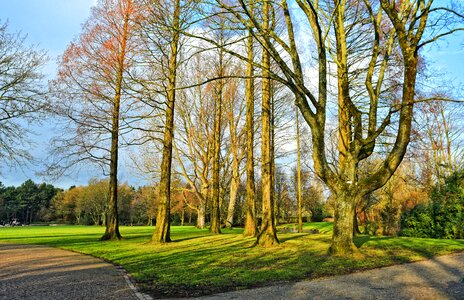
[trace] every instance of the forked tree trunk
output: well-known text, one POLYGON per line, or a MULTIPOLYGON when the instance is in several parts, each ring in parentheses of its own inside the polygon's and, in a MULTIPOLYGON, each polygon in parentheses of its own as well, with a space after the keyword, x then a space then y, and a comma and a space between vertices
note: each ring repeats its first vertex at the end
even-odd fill
POLYGON ((177 60, 180 35, 179 29, 180 21, 180 0, 176 0, 174 10, 172 31, 173 29, 173 34, 171 43, 169 63, 169 74, 167 90, 167 103, 165 115, 165 126, 163 146, 163 153, 161 167, 161 176, 159 190, 159 201, 155 232, 152 237, 152 241, 156 243, 163 243, 171 241, 170 234, 170 201, 172 154, 174 131, 174 110, 176 91, 175 93, 177 74, 177 60))

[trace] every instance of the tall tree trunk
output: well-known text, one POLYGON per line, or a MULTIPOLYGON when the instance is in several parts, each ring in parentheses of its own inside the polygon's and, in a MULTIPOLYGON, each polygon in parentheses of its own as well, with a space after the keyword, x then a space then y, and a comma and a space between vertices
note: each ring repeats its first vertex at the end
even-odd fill
MULTIPOLYGON (((257 237, 257 244, 264 246, 271 246, 278 243, 274 220, 274 205, 272 195, 272 183, 271 130, 271 89, 269 76, 270 64, 270 54, 263 48, 262 63, 263 67, 262 78, 262 158, 262 221, 261 230, 257 237)), ((269 0, 265 0, 263 7, 263 27, 265 31, 269 31, 269 15, 270 13, 269 0)))
MULTIPOLYGON (((229 229, 233 227, 235 209, 238 190, 240 182, 239 167, 238 157, 234 157, 233 159, 232 168, 232 181, 231 179, 229 202, 227 217, 226 221, 226 225, 229 229)), ((238 155, 238 153, 235 154, 238 155)))
POLYGON ((210 232, 217 234, 221 233, 220 226, 221 226, 220 217, 220 203, 221 199, 220 190, 220 162, 222 115, 222 107, 224 88, 224 79, 222 78, 224 75, 224 51, 222 46, 224 43, 224 32, 225 28, 224 21, 221 17, 220 23, 219 36, 219 43, 221 46, 219 49, 218 74, 219 80, 217 80, 215 88, 215 94, 216 98, 215 107, 214 132, 213 164, 212 169, 212 186, 211 209, 211 221, 210 232))
POLYGON ((302 198, 301 191, 302 193, 301 180, 301 155, 300 140, 299 119, 299 112, 297 106, 296 108, 296 130, 297 152, 297 197, 298 219, 298 232, 301 233, 303 232, 302 206, 302 198))
POLYGON ((275 167, 275 110, 274 87, 271 81, 270 84, 271 109, 270 116, 270 147, 271 177, 271 198, 273 202, 274 206, 273 214, 274 220, 274 226, 278 225, 280 214, 280 205, 281 197, 280 193, 276 196, 275 172, 276 168, 275 167))
POLYGON ((185 209, 186 208, 182 207, 181 216, 181 226, 184 226, 185 216, 185 209))
MULTIPOLYGON (((222 79, 220 79, 218 83, 215 115, 214 134, 214 151, 213 158, 212 181, 212 188, 211 211, 211 221, 210 232, 218 234, 221 233, 220 226, 220 169, 220 160, 221 132, 222 98, 222 79)), ((222 58, 220 58, 220 63, 222 66, 222 58)))
POLYGON ((229 99, 230 105, 229 123, 230 139, 230 146, 232 157, 232 162, 231 166, 232 172, 232 177, 230 187, 228 211, 227 212, 226 225, 228 228, 232 228, 234 223, 234 216, 237 197, 238 190, 240 183, 240 162, 239 143, 237 134, 237 130, 236 121, 234 115, 234 110, 233 99, 229 99))
POLYGON ((247 43, 248 60, 246 74, 247 77, 246 82, 246 92, 245 96, 246 100, 246 130, 247 134, 246 163, 246 172, 247 176, 246 187, 246 217, 245 226, 243 234, 245 236, 256 236, 257 232, 255 200, 254 163, 254 88, 255 90, 254 80, 252 77, 254 72, 253 63, 253 37, 251 32, 249 32, 247 43))
POLYGON ((118 194, 117 190, 118 186, 117 174, 118 158, 118 139, 119 131, 118 127, 119 119, 119 98, 115 103, 113 118, 113 125, 112 140, 111 151, 110 174, 108 205, 106 214, 105 223, 106 227, 104 235, 100 238, 102 240, 122 239, 119 231, 118 208, 118 194))
POLYGON ((206 204, 208 197, 208 186, 207 184, 203 184, 201 193, 202 195, 199 206, 197 220, 197 228, 202 229, 206 228, 206 204))
POLYGON ((347 186, 340 185, 333 191, 336 196, 335 203, 335 214, 334 231, 331 245, 328 252, 333 255, 348 255, 358 251, 353 242, 353 229, 354 213, 357 198, 354 186, 355 186, 356 180, 358 157, 354 157, 353 153, 350 152, 354 145, 353 136, 358 134, 355 125, 355 119, 356 112, 351 100, 349 82, 346 36, 344 24, 344 18, 346 1, 342 1, 336 8, 335 19, 335 29, 337 57, 338 103, 338 120, 339 124, 338 135, 339 165, 339 171, 341 179, 347 186))
POLYGON ((118 181, 117 177, 118 169, 118 158, 119 136, 120 105, 122 92, 123 76, 125 65, 126 48, 128 36, 129 16, 129 11, 128 9, 124 19, 124 24, 121 42, 121 48, 118 59, 118 68, 116 76, 116 90, 113 102, 112 124, 110 158, 110 169, 108 199, 108 205, 105 218, 105 223, 106 227, 104 235, 100 239, 105 240, 121 239, 119 228, 118 205, 118 181))
POLYGON ((159 201, 155 232, 152 237, 152 242, 159 243, 170 242, 170 203, 171 181, 172 152, 174 132, 174 110, 176 91, 177 67, 177 60, 180 34, 179 30, 180 22, 180 0, 176 0, 174 10, 172 31, 173 29, 173 34, 171 44, 169 63, 169 71, 167 91, 167 103, 165 115, 165 126, 163 146, 163 153, 161 167, 161 176, 159 190, 159 201))

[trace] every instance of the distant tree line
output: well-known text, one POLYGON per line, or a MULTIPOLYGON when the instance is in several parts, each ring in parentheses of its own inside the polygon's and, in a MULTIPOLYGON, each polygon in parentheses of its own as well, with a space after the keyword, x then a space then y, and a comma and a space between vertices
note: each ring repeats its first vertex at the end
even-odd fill
MULTIPOLYGON (((464 239, 464 170, 457 171, 432 187, 428 191, 417 183, 418 178, 412 178, 410 165, 405 164, 384 188, 362 199, 357 207, 354 234, 383 235, 396 235, 418 237, 457 239, 464 239)), ((0 183, 0 225, 15 224, 27 225, 31 224, 50 223, 84 225, 104 225, 107 211, 108 195, 106 191, 108 180, 92 178, 86 186, 73 186, 66 190, 61 189, 45 183, 37 184, 29 179, 17 187, 12 186, 6 187, 0 183)), ((135 188, 123 183, 118 186, 119 199, 118 210, 120 224, 132 226, 141 225, 155 226, 158 206, 157 195, 157 186, 144 186, 135 188)), ((203 214, 198 210, 199 201, 195 194, 189 191, 188 184, 177 178, 173 183, 170 220, 173 225, 194 225, 201 228, 202 222, 211 223, 211 208, 206 208, 204 221, 199 217, 203 214)), ((303 219, 307 222, 319 222, 333 217, 333 197, 324 198, 323 185, 310 177, 310 172, 304 171, 302 175, 302 197, 303 219)), ((277 172, 275 219, 276 224, 297 223, 298 209, 296 199, 297 188, 295 178, 291 179, 283 172, 277 172)), ((246 189, 242 184, 238 189, 234 218, 236 226, 244 225, 246 218, 246 189)), ((220 210, 221 219, 226 220, 228 204, 223 203, 220 210)), ((261 196, 261 185, 256 186, 256 200, 258 204, 261 196)), ((230 196, 226 194, 222 197, 228 202, 230 196)), ((256 213, 261 216, 259 208, 256 213)))
POLYGON ((18 187, 11 186, 6 187, 0 182, 0 224, 7 224, 14 221, 19 222, 22 224, 28 224, 38 222, 47 222, 53 220, 53 199, 61 190, 49 184, 44 183, 40 184, 36 184, 31 180, 27 180, 18 187))
MULTIPOLYGON (((45 183, 37 184, 30 179, 17 187, 12 186, 6 187, 0 184, 0 221, 2 225, 10 224, 13 220, 23 225, 42 223, 50 223, 84 225, 105 225, 108 199, 107 188, 109 180, 93 178, 85 186, 73 186, 66 190, 61 189, 45 183)), ((157 194, 158 185, 143 186, 135 188, 126 183, 118 184, 118 208, 119 222, 124 225, 155 225, 158 206, 157 194)), ((174 180, 173 185, 171 207, 171 223, 175 225, 193 225, 198 226, 203 221, 199 220, 198 200, 193 193, 188 191, 187 185, 180 180, 174 180)), ((279 183, 276 213, 277 223, 283 223, 296 222, 297 209, 293 190, 289 179, 282 171, 278 177, 279 183)), ((306 187, 303 194, 304 215, 307 221, 321 221, 327 213, 321 185, 317 188, 309 185, 309 181, 305 180, 306 187)), ((235 225, 243 225, 245 221, 245 186, 239 186, 237 196, 237 206, 234 212, 235 225)), ((228 213, 227 205, 221 205, 220 215, 224 221, 228 213)), ((205 222, 210 224, 211 216, 211 210, 208 206, 205 213, 205 222)), ((257 200, 260 196, 261 187, 257 188, 257 200)), ((224 195, 225 200, 229 200, 229 195, 224 195)))

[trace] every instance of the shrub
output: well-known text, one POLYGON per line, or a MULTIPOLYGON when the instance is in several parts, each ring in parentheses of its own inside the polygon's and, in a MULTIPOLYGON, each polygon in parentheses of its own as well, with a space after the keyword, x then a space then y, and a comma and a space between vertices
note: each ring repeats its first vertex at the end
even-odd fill
POLYGON ((445 180, 444 184, 440 184, 435 187, 431 194, 430 203, 426 205, 420 205, 415 207, 408 212, 404 212, 401 217, 401 230, 400 234, 405 236, 420 237, 442 238, 447 239, 464 239, 464 170, 461 170, 445 180))

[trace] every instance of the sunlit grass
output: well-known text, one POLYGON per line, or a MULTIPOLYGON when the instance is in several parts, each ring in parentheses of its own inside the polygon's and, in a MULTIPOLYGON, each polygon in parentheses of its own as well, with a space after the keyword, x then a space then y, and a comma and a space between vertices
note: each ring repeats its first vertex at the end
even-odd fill
POLYGON ((447 240, 359 236, 354 239, 361 253, 351 258, 333 258, 326 255, 331 238, 332 223, 311 223, 305 225, 304 230, 315 229, 319 230, 319 234, 303 233, 278 233, 280 245, 270 248, 253 247, 255 238, 243 238, 241 229, 224 230, 222 235, 212 235, 206 230, 200 230, 193 227, 172 227, 171 231, 173 242, 163 245, 149 243, 154 227, 120 227, 124 240, 103 242, 97 241, 104 231, 104 227, 72 226, 0 228, 0 242, 47 245, 75 251, 99 257, 124 267, 142 285, 156 293, 176 295, 176 291, 189 291, 201 290, 205 292, 263 285, 278 281, 293 280, 333 275, 418 260, 438 255, 464 251, 464 240, 447 240))

